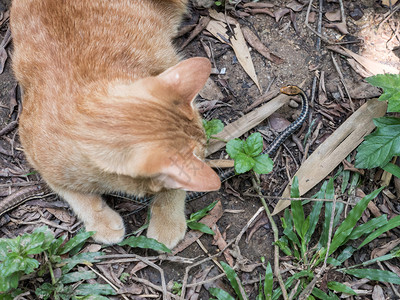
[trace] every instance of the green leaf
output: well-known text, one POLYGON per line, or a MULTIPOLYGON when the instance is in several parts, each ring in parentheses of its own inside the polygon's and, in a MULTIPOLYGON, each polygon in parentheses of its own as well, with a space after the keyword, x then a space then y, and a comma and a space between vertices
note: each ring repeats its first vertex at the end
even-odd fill
POLYGON ((192 222, 188 222, 187 225, 190 229, 195 230, 197 230, 207 234, 214 235, 215 235, 215 233, 211 228, 206 225, 202 223, 191 221, 192 222))
POLYGON ((77 272, 73 272, 65 274, 59 279, 60 282, 64 284, 73 283, 77 282, 81 280, 93 279, 97 277, 97 275, 92 271, 79 271, 77 272))
POLYGON ((314 288, 312 291, 312 295, 316 296, 318 299, 327 300, 333 300, 340 299, 336 296, 332 297, 328 295, 324 292, 321 290, 317 288, 314 288))
POLYGON ((86 296, 87 295, 95 295, 93 294, 100 295, 116 295, 116 293, 109 284, 99 284, 95 283, 97 284, 83 284, 79 285, 75 291, 75 294, 79 296, 80 295, 86 296))
POLYGON ((244 142, 242 140, 238 139, 233 139, 229 141, 228 142, 226 145, 226 150, 229 155, 232 159, 235 159, 238 154, 240 153, 244 154, 243 145, 244 142))
POLYGON ((400 215, 397 216, 389 220, 386 225, 383 226, 379 228, 368 236, 357 249, 359 249, 373 240, 379 236, 383 233, 392 229, 396 227, 400 226, 400 215))
POLYGON ((360 278, 366 278, 372 280, 383 282, 387 282, 395 284, 400 284, 400 277, 395 273, 388 271, 384 270, 372 269, 350 269, 348 270, 343 270, 344 273, 360 278))
POLYGON ((390 163, 386 164, 383 168, 386 172, 388 172, 392 174, 398 178, 400 178, 400 167, 392 163, 390 163))
POLYGON ((152 249, 156 251, 160 251, 164 252, 171 253, 171 250, 169 249, 163 244, 154 239, 141 236, 138 237, 132 236, 119 243, 120 246, 127 245, 134 248, 152 249))
POLYGON ((341 253, 337 258, 337 259, 340 263, 340 264, 342 263, 352 256, 353 254, 357 249, 351 246, 347 246, 341 253))
POLYGON ((347 217, 341 224, 337 229, 334 236, 333 236, 329 252, 329 255, 333 253, 336 249, 342 245, 342 244, 350 234, 366 208, 369 202, 377 196, 381 191, 385 187, 381 187, 370 194, 366 196, 357 203, 349 213, 347 217))
POLYGON ((62 255, 67 253, 74 248, 79 245, 86 241, 88 238, 95 234, 95 232, 91 231, 93 232, 83 232, 79 233, 68 241, 68 242, 65 243, 65 245, 59 248, 59 254, 62 255))
POLYGON ((386 165, 394 155, 400 155, 400 118, 388 117, 378 118, 373 120, 377 127, 376 131, 366 136, 362 144, 358 147, 358 151, 356 157, 356 168, 367 168, 382 167, 386 165))
MULTIPOLYGON (((318 246, 319 248, 324 247, 327 245, 331 215, 333 207, 333 203, 331 202, 326 202, 325 205, 325 213, 324 218, 323 227, 319 242, 318 241, 318 246)), ((328 182, 326 186, 325 196, 319 193, 319 197, 321 197, 327 199, 333 199, 334 195, 334 188, 333 179, 331 178, 328 182)))
POLYGON ((206 216, 209 211, 213 209, 218 202, 219 201, 215 201, 204 208, 196 212, 191 214, 189 219, 188 222, 197 221, 206 216))
POLYGON ((262 154, 253 158, 255 162, 255 166, 253 168, 254 171, 259 174, 267 174, 271 172, 273 168, 273 162, 271 158, 270 158, 268 154, 262 154))
POLYGON ((225 273, 226 273, 227 277, 230 282, 232 287, 239 298, 240 300, 244 300, 244 299, 240 291, 240 289, 239 285, 241 285, 241 283, 237 275, 233 269, 226 263, 222 261, 220 263, 223 268, 225 273))
POLYGON ((262 152, 263 146, 263 140, 261 135, 259 132, 255 132, 249 136, 243 144, 243 149, 246 154, 251 157, 257 156, 258 155, 262 152))
POLYGON ((389 101, 388 112, 400 112, 400 74, 380 74, 367 78, 366 77, 366 81, 375 86, 383 88, 384 92, 378 100, 385 100, 389 101))
POLYGON ((90 296, 86 296, 81 298, 82 297, 80 297, 76 299, 85 300, 109 300, 109 298, 99 295, 88 295, 90 296))
POLYGON ((209 291, 211 295, 217 297, 218 300, 235 300, 230 294, 223 290, 219 288, 209 288, 209 291))
POLYGON ((64 274, 67 273, 78 264, 88 264, 101 261, 97 258, 105 254, 102 252, 85 252, 87 253, 82 253, 75 255, 72 257, 63 260, 56 266, 62 266, 62 270, 64 274))
POLYGON ((207 138, 208 139, 212 136, 217 134, 221 132, 224 128, 224 125, 221 120, 217 119, 215 119, 208 121, 203 119, 203 126, 205 130, 207 138))
POLYGON ((252 169, 255 165, 255 160, 247 155, 242 153, 238 153, 234 159, 234 165, 235 171, 239 174, 245 173, 246 172, 252 169))
POLYGON ((375 229, 383 226, 387 224, 388 223, 386 215, 381 215, 380 217, 374 218, 363 224, 355 228, 351 233, 346 240, 355 240, 359 238, 363 235, 369 234, 375 230, 375 229))
POLYGON ((265 300, 269 300, 272 299, 273 283, 273 274, 271 266, 269 262, 268 263, 266 269, 264 285, 264 292, 265 300))
POLYGON ((345 293, 351 295, 357 295, 357 293, 352 289, 344 284, 335 281, 331 281, 327 283, 328 288, 337 292, 340 292, 345 293))
MULTIPOLYGON (((298 201, 291 201, 291 208, 293 216, 293 222, 297 233, 302 239, 303 237, 302 232, 302 228, 305 221, 304 214, 304 213, 301 200, 296 200, 298 201)), ((291 192, 291 198, 298 198, 300 195, 299 190, 298 179, 296 175, 293 179, 292 183, 291 192)))
MULTIPOLYGON (((307 277, 312 279, 314 276, 312 272, 305 270, 304 270, 297 273, 290 277, 285 281, 284 285, 287 290, 290 288, 294 281, 298 279, 303 277, 307 277)), ((278 288, 274 290, 272 298, 274 300, 278 300, 279 298, 282 294, 280 287, 278 287, 278 288)))

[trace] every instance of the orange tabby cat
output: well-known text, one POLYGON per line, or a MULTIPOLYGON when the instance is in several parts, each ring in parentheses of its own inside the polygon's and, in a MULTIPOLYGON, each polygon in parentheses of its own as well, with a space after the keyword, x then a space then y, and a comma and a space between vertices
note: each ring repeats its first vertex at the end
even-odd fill
POLYGON ((11 12, 11 27, 14 39, 14 72, 24 90, 23 111, 20 121, 20 137, 28 160, 54 191, 64 198, 90 231, 96 231, 95 240, 108 244, 120 242, 125 232, 122 218, 103 201, 100 195, 118 191, 138 195, 157 194, 151 206, 151 218, 147 235, 172 248, 183 238, 186 228, 184 209, 185 190, 207 191, 220 189, 220 181, 216 173, 202 161, 206 141, 199 114, 193 106, 193 100, 209 76, 210 64, 206 58, 191 58, 181 62, 171 42, 186 8, 187 0, 80 0, 66 1, 44 0, 13 0, 11 12))

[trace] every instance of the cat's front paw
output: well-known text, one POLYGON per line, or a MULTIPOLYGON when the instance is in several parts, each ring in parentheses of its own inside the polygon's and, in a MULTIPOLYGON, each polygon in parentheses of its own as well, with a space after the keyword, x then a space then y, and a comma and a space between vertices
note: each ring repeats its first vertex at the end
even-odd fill
POLYGON ((162 243, 170 249, 172 249, 184 238, 186 231, 187 226, 185 216, 184 218, 184 214, 182 217, 176 219, 162 218, 155 218, 154 216, 151 218, 147 232, 147 237, 156 239, 158 242, 162 243))
POLYGON ((85 225, 87 231, 94 231, 96 232, 92 237, 95 241, 100 243, 107 244, 115 244, 120 242, 123 240, 125 233, 125 228, 122 217, 116 212, 109 207, 105 205, 104 209, 96 213, 96 215, 93 221, 85 225))

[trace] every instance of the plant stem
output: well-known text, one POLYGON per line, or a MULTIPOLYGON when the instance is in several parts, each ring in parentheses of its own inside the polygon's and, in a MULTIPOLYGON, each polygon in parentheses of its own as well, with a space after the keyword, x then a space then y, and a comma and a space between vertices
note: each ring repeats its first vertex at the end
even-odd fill
MULTIPOLYGON (((257 173, 253 172, 252 180, 253 186, 259 196, 259 197, 264 208, 271 225, 274 235, 274 240, 276 243, 279 239, 278 227, 277 226, 273 219, 265 200, 261 192, 259 175, 257 173)), ((278 247, 275 242, 274 249, 274 271, 275 275, 277 278, 282 291, 282 293, 283 299, 287 300, 288 299, 288 295, 282 278, 280 273, 279 264, 279 247, 278 247)))

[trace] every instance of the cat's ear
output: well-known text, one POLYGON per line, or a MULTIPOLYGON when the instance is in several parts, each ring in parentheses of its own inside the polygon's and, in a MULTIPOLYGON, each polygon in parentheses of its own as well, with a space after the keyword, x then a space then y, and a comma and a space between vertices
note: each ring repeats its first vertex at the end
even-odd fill
POLYGON ((158 77, 160 79, 173 91, 174 96, 180 99, 175 98, 174 101, 183 101, 179 104, 191 105, 192 101, 205 84, 211 72, 211 64, 207 58, 199 57, 195 57, 183 61, 161 73, 158 77))
POLYGON ((191 191, 212 191, 220 189, 221 182, 219 177, 214 170, 212 170, 209 166, 192 154, 190 158, 179 156, 177 156, 170 159, 170 163, 162 169, 161 174, 158 179, 163 182, 164 186, 171 189, 181 189, 191 191))

